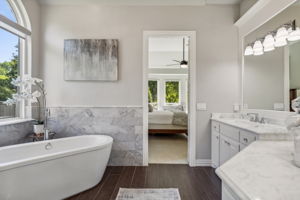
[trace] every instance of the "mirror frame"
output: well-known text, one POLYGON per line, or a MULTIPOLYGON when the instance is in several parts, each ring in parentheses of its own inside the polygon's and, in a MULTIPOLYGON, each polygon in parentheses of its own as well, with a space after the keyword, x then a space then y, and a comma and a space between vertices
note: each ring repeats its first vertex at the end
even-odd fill
MULTIPOLYGON (((260 27, 286 9, 299 0, 271 1, 273 0, 260 0, 250 8, 234 25, 238 27, 239 35, 238 42, 239 40, 239 60, 238 60, 240 68, 240 106, 241 104, 240 111, 246 110, 244 108, 244 84, 245 78, 244 76, 245 66, 244 49, 246 45, 245 40, 246 36, 260 27)), ((287 82, 288 79, 286 77, 289 73, 289 69, 286 69, 288 67, 285 67, 285 74, 284 81, 285 79, 284 87, 285 89, 290 86, 287 82)), ((284 93, 284 102, 286 108, 286 101, 288 98, 286 90, 284 93)), ((286 55, 284 63, 288 62, 286 55)), ((256 108, 252 110, 257 110, 256 108)), ((287 49, 289 48, 284 48, 287 49)))

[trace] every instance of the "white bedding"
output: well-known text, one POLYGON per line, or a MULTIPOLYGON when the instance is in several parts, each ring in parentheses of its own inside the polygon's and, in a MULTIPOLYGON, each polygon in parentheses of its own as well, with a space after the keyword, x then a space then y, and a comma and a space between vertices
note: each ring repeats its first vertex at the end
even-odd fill
POLYGON ((150 112, 148 118, 149 122, 147 123, 152 124, 171 124, 173 123, 173 119, 174 113, 169 111, 153 111, 155 112, 150 112))

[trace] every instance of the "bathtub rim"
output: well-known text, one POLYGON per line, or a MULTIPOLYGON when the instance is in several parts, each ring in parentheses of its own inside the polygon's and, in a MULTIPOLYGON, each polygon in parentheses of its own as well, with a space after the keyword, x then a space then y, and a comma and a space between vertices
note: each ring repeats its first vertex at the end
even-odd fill
POLYGON ((59 152, 46 155, 36 156, 24 159, 20 159, 15 161, 7 162, 6 162, 2 164, 0 162, 0 172, 1 172, 21 167, 35 164, 53 160, 76 155, 90 152, 99 150, 104 149, 110 146, 111 149, 111 147, 113 142, 113 138, 109 136, 105 135, 85 135, 81 136, 77 136, 62 138, 56 139, 37 142, 33 143, 33 142, 23 144, 11 145, 10 146, 0 147, 0 150, 13 148, 17 146, 19 147, 22 146, 27 146, 35 144, 45 144, 50 143, 53 141, 61 140, 59 141, 67 140, 71 138, 88 137, 97 137, 102 136, 100 137, 105 137, 109 140, 107 142, 99 145, 94 145, 86 147, 78 148, 72 150, 62 151, 59 152))

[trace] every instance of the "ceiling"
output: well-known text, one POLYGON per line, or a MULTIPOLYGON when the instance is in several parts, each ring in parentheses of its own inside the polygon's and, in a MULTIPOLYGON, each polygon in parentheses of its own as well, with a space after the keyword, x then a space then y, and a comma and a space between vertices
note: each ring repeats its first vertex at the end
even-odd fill
POLYGON ((38 0, 39 2, 43 4, 56 5, 64 5, 85 4, 93 4, 114 5, 171 5, 183 6, 200 5, 198 6, 211 4, 218 5, 228 5, 237 4, 241 2, 243 0, 38 0))
MULTIPOLYGON (((150 37, 149 40, 149 51, 152 52, 182 52, 183 50, 183 37, 177 36, 167 36, 165 37, 150 37)), ((185 44, 187 44, 187 40, 189 40, 186 38, 185 44)), ((187 47, 186 50, 188 49, 187 47)))

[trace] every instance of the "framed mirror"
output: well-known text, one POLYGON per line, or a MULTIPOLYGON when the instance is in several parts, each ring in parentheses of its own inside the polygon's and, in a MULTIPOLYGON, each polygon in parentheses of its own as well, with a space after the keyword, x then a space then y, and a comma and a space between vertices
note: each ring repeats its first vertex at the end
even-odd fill
POLYGON ((242 100, 244 109, 256 109, 282 111, 291 111, 291 100, 292 100, 300 96, 300 12, 300 0, 295 3, 249 34, 244 38, 245 50, 243 72, 243 95, 242 100))

